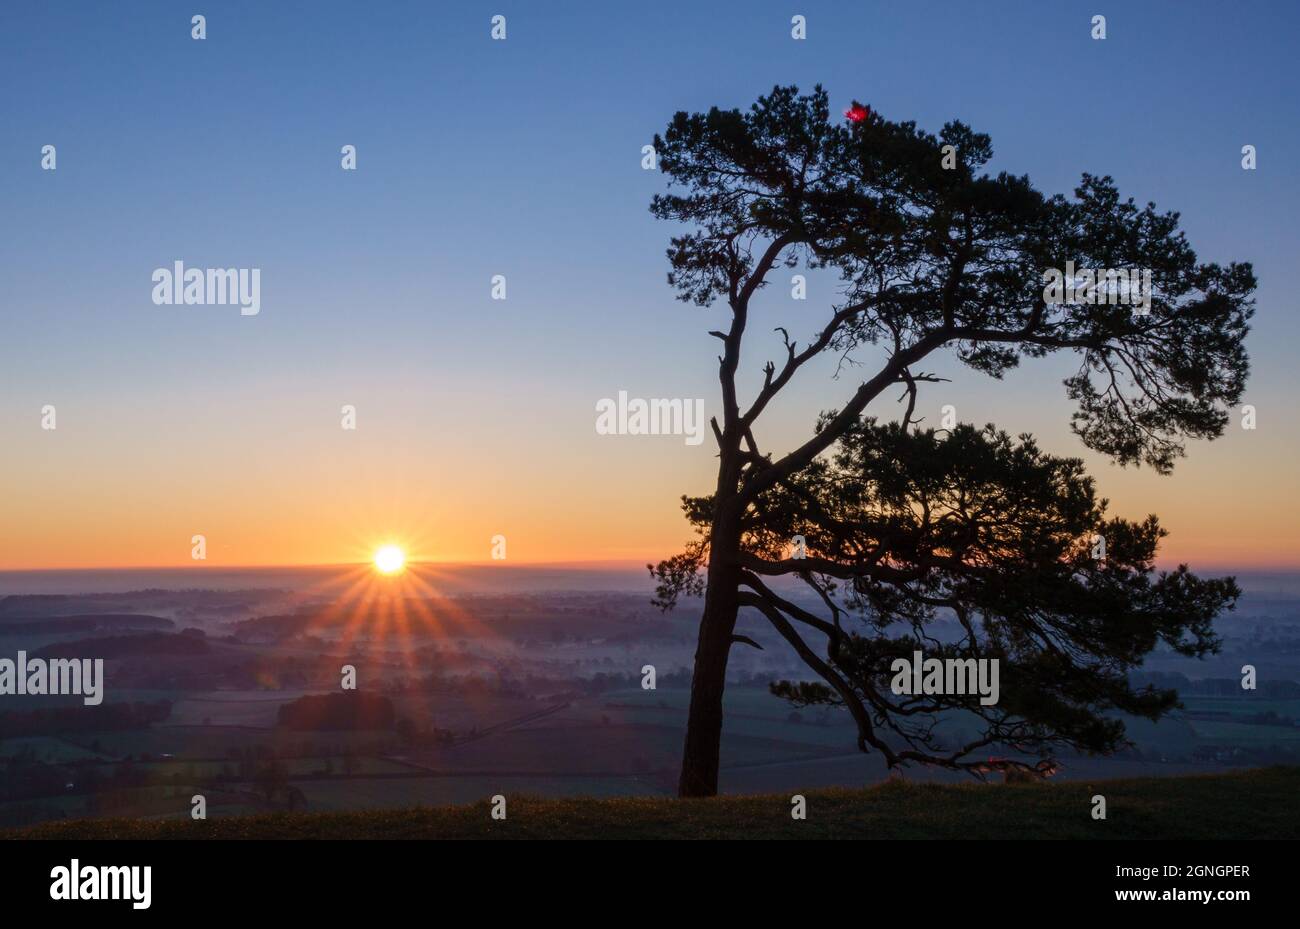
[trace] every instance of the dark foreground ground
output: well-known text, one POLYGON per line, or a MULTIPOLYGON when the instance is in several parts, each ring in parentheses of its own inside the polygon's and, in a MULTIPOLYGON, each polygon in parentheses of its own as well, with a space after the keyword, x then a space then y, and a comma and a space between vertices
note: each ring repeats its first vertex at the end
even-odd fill
POLYGON ((1300 768, 1279 766, 1220 775, 1021 785, 947 785, 892 782, 866 789, 833 789, 807 792, 807 820, 793 820, 789 795, 729 797, 687 801, 659 798, 583 799, 555 800, 508 796, 506 820, 492 820, 488 801, 468 806, 340 813, 287 813, 221 818, 206 821, 113 819, 66 821, 0 833, 3 839, 359 839, 564 838, 768 838, 957 839, 1012 838, 1073 839, 1219 839, 1294 838, 1300 835, 1300 768), (1094 795, 1106 797, 1106 820, 1092 819, 1094 795))

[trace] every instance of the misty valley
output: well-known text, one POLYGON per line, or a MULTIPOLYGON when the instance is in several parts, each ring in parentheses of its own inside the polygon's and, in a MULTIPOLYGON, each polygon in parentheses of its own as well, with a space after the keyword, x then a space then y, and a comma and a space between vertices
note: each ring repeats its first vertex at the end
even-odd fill
MULTIPOLYGON (((676 790, 699 605, 662 615, 630 582, 624 590, 584 590, 577 580, 572 591, 462 592, 435 596, 349 595, 298 589, 139 590, 122 593, 0 596, 0 657, 12 660, 21 649, 29 663, 91 658, 103 659, 102 704, 90 706, 79 696, 26 693, 0 695, 0 827, 85 817, 189 818, 200 796, 207 818, 279 810, 333 811, 472 803, 500 794, 563 797, 671 796, 676 790), (341 685, 344 666, 354 669, 355 690, 341 685)), ((1134 681, 1178 688, 1184 707, 1159 723, 1126 718, 1131 746, 1111 758, 1063 754, 1053 780, 1183 774, 1300 761, 1300 590, 1296 578, 1244 578, 1245 596, 1237 611, 1215 622, 1225 642, 1222 653, 1200 662, 1157 650, 1134 681), (1257 689, 1242 691, 1241 667, 1256 665, 1257 689)), ((737 648, 729 668, 720 784, 723 794, 750 794, 876 783, 891 776, 879 756, 859 753, 849 715, 836 707, 796 707, 768 692, 771 682, 806 678, 796 656, 780 648, 774 633, 742 615, 744 632, 765 648, 737 648)), ((953 711, 939 721, 940 736, 955 746, 970 736, 975 724, 953 711)), ((894 777, 964 783, 970 775, 912 766, 894 777)))

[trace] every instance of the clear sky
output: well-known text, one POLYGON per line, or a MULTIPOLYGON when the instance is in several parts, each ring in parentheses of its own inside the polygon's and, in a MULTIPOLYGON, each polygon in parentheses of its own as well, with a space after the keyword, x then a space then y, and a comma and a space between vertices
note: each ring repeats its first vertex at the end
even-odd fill
MULTIPOLYGON (((1258 428, 1193 446, 1172 477, 1118 468, 1084 454, 1119 515, 1159 514, 1171 532, 1165 558, 1209 566, 1299 566, 1297 310, 1290 286, 1297 260, 1300 7, 1293 3, 482 3, 6 3, 0 21, 0 568, 190 565, 190 536, 205 533, 212 565, 356 561, 381 541, 399 541, 418 559, 488 561, 493 535, 506 535, 510 562, 658 559, 690 537, 677 498, 712 487, 714 450, 673 437, 597 436, 594 405, 605 396, 700 397, 716 413, 716 342, 705 334, 722 315, 676 302, 665 281, 668 228, 646 210, 664 175, 640 169, 641 149, 676 111, 748 105, 776 84, 825 85, 838 109, 858 97, 891 120, 912 119, 932 131, 956 117, 993 136, 995 169, 1027 174, 1046 193, 1071 190, 1082 171, 1114 175, 1123 193, 1177 211, 1201 260, 1252 260, 1260 281, 1247 402, 1258 407, 1258 428), (179 260, 190 266, 260 268, 261 313, 243 318, 235 306, 155 306, 150 274, 179 260), (507 41, 491 41, 489 18, 507 16, 507 41), (191 14, 207 15, 207 40, 191 40, 191 14), (340 170, 342 145, 356 145, 358 171, 340 170), (507 300, 489 299, 492 275, 507 276, 507 300), (341 405, 357 406, 357 430, 340 429, 341 405), (40 170, 41 147, 57 146, 57 171, 40 170), (1257 146, 1258 170, 1241 170, 1242 145, 1257 146), (1093 14, 1107 15, 1107 39, 1089 38, 1093 14), (805 42, 789 36, 794 13, 808 17, 805 42), (44 405, 56 406, 57 429, 40 428, 44 405)), ((1054 453, 1085 454, 1069 432, 1065 357, 1027 365, 999 384, 942 361, 926 366, 956 379, 923 392, 920 408, 934 423, 946 402, 964 419, 1034 433, 1054 453)), ((854 386, 823 367, 805 372, 759 436, 766 449, 787 450, 807 434, 818 410, 840 405, 854 386)), ((797 337, 813 332, 835 292, 832 279, 813 278, 807 303, 793 304, 784 285, 765 292, 752 333, 785 323, 797 337)), ((778 344, 758 338, 744 360, 751 388, 778 344)))

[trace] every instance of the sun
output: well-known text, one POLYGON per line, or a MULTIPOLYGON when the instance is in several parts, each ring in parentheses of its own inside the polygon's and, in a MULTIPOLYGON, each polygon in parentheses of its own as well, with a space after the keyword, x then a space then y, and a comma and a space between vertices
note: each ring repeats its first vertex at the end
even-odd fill
POLYGON ((374 555, 374 563, 377 570, 381 573, 387 575, 393 575, 399 573, 405 565, 405 554, 401 548, 395 545, 385 545, 377 550, 374 555))

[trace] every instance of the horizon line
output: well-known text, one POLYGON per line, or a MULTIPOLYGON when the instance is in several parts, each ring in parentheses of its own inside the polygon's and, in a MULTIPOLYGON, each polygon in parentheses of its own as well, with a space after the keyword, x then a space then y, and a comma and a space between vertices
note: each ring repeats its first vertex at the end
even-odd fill
MULTIPOLYGON (((321 570, 336 569, 354 569, 371 565, 368 559, 359 561, 213 565, 99 565, 36 567, 0 567, 0 574, 37 573, 174 571, 194 570, 225 571, 321 570)), ((487 568, 502 569, 520 568, 605 571, 628 570, 644 570, 653 559, 587 559, 579 560, 510 562, 496 561, 447 561, 425 560, 407 562, 407 567, 487 568)), ((1288 564, 1241 565, 1207 563, 1198 565, 1183 561, 1156 562, 1156 570, 1173 570, 1183 563, 1196 572, 1300 573, 1300 563, 1288 564)))
MULTIPOLYGON (((261 564, 203 565, 98 565, 42 567, 0 567, 0 574, 73 572, 86 571, 162 571, 205 570, 238 571, 323 569, 353 569, 372 565, 370 559, 345 562, 316 562, 261 564)), ((588 559, 590 560, 509 562, 497 561, 462 561, 410 560, 406 562, 406 567, 447 567, 538 568, 604 570, 644 569, 648 561, 637 559, 588 559)))

